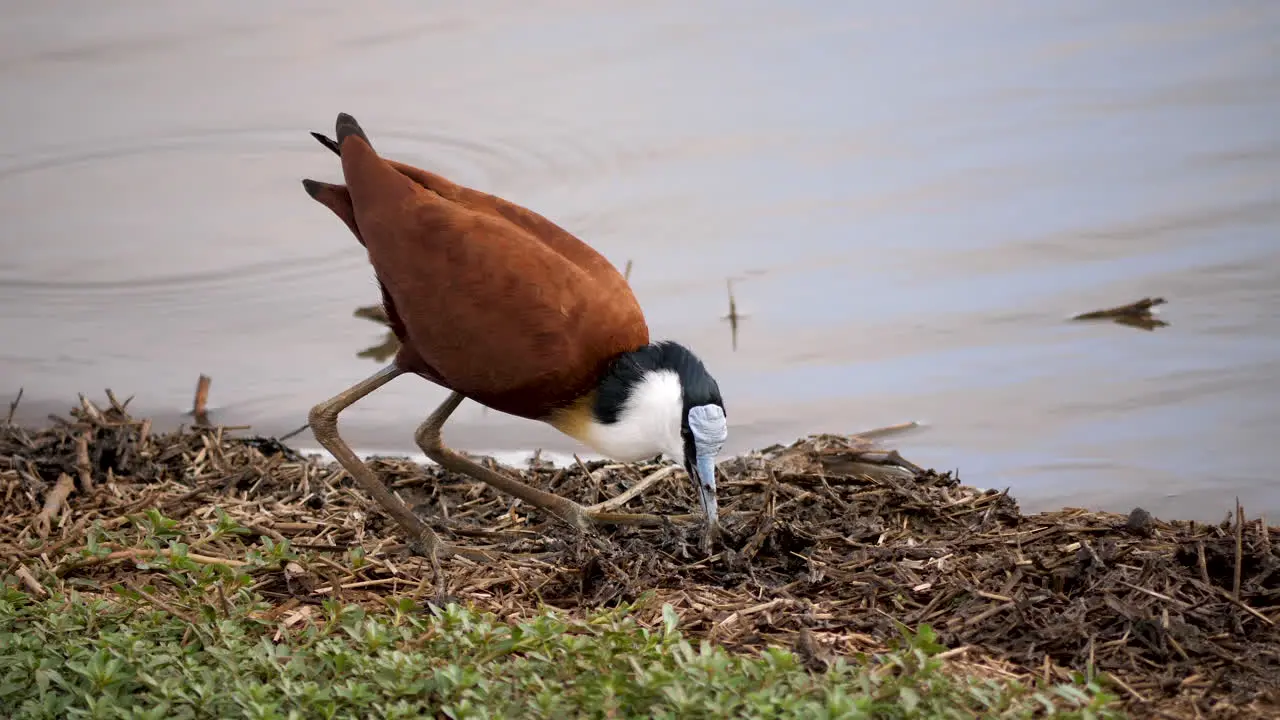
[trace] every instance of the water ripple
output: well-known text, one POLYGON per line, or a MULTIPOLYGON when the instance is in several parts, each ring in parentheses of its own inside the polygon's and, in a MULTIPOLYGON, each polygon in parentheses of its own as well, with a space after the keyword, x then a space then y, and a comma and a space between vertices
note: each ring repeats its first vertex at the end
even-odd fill
MULTIPOLYGON (((214 216, 243 214, 276 215, 263 205, 297 192, 295 181, 283 179, 290 174, 300 178, 314 173, 314 160, 308 165, 277 160, 279 154, 331 157, 307 135, 308 127, 192 130, 165 136, 41 148, 22 156, 0 157, 0 196, 34 186, 37 200, 45 204, 44 183, 53 188, 75 187, 81 178, 105 170, 128 176, 120 167, 162 155, 192 156, 162 162, 159 167, 193 189, 163 196, 189 206, 181 209, 199 218, 203 205, 214 216), (194 166, 232 178, 261 170, 261 165, 248 165, 253 156, 269 158, 270 184, 265 190, 209 185, 222 195, 211 202, 203 182, 216 184, 217 178, 186 177, 194 166), (33 179, 47 172, 58 176, 41 181, 33 179)), ((165 303, 180 295, 186 303, 213 303, 215 297, 253 287, 287 288, 307 281, 356 272, 367 262, 353 243, 331 251, 318 242, 305 246, 286 237, 274 246, 217 254, 212 262, 186 261, 184 256, 198 251, 219 253, 220 248, 185 248, 173 245, 174 227, 159 227, 142 237, 104 237, 102 242, 130 240, 149 260, 179 253, 165 262, 131 262, 124 253, 74 268, 90 277, 71 277, 10 258, 0 266, 0 296, 7 300, 81 304, 112 298, 165 303)), ((534 149, 500 140, 469 139, 441 132, 391 130, 375 132, 375 139, 388 156, 419 165, 483 190, 525 179, 574 175, 596 179, 613 171, 607 154, 563 135, 534 149)), ((23 206, 17 225, 48 221, 56 223, 44 233, 74 248, 83 241, 61 236, 65 212, 51 196, 44 206, 23 206)), ((244 234, 271 232, 271 228, 250 227, 244 234)), ((114 215, 126 215, 131 208, 107 208, 114 215)), ((292 210, 282 210, 278 217, 287 219, 292 210)), ((247 177, 246 182, 261 183, 261 177, 247 177)), ((170 181, 162 178, 154 187, 161 188, 170 181)), ((129 202, 146 204, 131 195, 129 202)), ((125 192, 116 187, 105 192, 125 192)))

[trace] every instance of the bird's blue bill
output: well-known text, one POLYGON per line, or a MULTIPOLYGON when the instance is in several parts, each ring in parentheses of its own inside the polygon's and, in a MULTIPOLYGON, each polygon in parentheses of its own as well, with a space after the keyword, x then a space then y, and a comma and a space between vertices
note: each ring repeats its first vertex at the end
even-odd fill
POLYGON ((696 481, 700 500, 705 513, 709 527, 715 527, 718 523, 718 502, 717 498, 714 456, 710 455, 700 455, 696 457, 695 470, 697 476, 696 481))

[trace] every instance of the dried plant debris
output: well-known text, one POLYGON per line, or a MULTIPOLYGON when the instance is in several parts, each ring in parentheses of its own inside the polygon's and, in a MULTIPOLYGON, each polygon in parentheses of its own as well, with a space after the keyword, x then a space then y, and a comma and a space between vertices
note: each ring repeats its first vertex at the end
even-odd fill
POLYGON ((207 409, 211 380, 208 376, 201 374, 198 379, 193 401, 193 407, 191 414, 195 420, 195 424, 200 425, 210 425, 210 423, 207 409))
MULTIPOLYGON (((1273 717, 1280 694, 1280 563, 1265 521, 1246 521, 1240 509, 1220 525, 1161 521, 1138 509, 1126 516, 1076 509, 1024 516, 1009 494, 965 486, 953 475, 918 468, 865 437, 823 435, 722 462, 723 545, 711 556, 698 553, 698 527, 605 528, 591 538, 482 484, 403 459, 376 458, 372 467, 448 540, 498 554, 489 565, 454 557, 442 563, 446 594, 506 618, 525 617, 547 603, 573 612, 634 601, 659 624, 662 603, 673 605, 687 632, 745 652, 773 643, 798 649, 818 667, 841 655, 878 650, 907 628, 928 624, 968 662, 985 662, 1000 672, 1064 681, 1075 671, 1108 677, 1136 715, 1175 717, 1273 717)), ((287 544, 294 557, 258 567, 255 589, 284 609, 332 598, 360 603, 398 592, 429 597, 435 588, 429 562, 408 552, 397 528, 336 464, 305 458, 277 441, 205 426, 157 436, 113 397, 109 408, 86 401, 45 430, 0 425, 0 557, 6 574, 30 589, 72 581, 83 587, 133 582, 148 558, 177 551, 116 540, 87 552, 92 533, 125 532, 144 514, 167 527, 191 563, 237 567, 287 544), (245 533, 210 535, 210 526, 233 521, 245 533)), ((523 472, 528 483, 590 504, 616 497, 650 478, 646 490, 620 506, 680 515, 698 504, 681 471, 667 466, 589 462, 559 469, 539 464, 523 472)))

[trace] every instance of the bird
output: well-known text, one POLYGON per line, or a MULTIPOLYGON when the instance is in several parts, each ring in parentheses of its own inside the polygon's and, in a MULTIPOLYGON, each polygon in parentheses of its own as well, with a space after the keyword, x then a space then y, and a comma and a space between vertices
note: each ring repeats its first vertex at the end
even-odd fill
POLYGON ((580 239, 538 213, 488 193, 457 184, 435 173, 380 156, 360 124, 348 113, 338 113, 334 140, 313 131, 311 136, 340 157, 343 184, 303 179, 305 192, 340 218, 366 251, 380 289, 383 307, 400 346, 390 364, 309 410, 308 421, 316 439, 410 537, 409 547, 432 558, 477 553, 445 542, 386 487, 338 435, 338 413, 403 374, 415 374, 449 391, 448 397, 416 428, 414 441, 430 459, 447 470, 469 476, 520 499, 587 533, 600 524, 659 525, 673 519, 649 514, 607 512, 531 486, 451 450, 442 442, 441 428, 465 398, 512 416, 544 423, 614 461, 634 462, 662 455, 682 465, 698 496, 704 520, 702 544, 709 548, 720 531, 715 466, 727 438, 727 414, 719 385, 704 363, 690 348, 673 340, 651 341, 645 316, 628 282, 606 258, 580 239))

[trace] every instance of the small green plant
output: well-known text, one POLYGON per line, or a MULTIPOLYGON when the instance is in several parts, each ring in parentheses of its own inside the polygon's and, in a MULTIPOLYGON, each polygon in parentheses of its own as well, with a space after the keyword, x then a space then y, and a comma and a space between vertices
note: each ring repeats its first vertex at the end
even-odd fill
MULTIPOLYGON (((1038 687, 954 675, 939 655, 942 649, 929 627, 906 633, 892 651, 851 662, 837 660, 827 672, 811 673, 791 651, 773 647, 753 656, 733 654, 706 642, 691 643, 679 629, 679 617, 667 606, 657 629, 644 628, 625 606, 575 621, 553 610, 514 624, 458 606, 420 608, 406 598, 391 598, 384 613, 326 600, 313 622, 285 631, 261 614, 262 600, 248 591, 241 573, 184 563, 179 552, 154 564, 173 583, 163 603, 184 617, 154 605, 155 587, 121 588, 114 596, 74 592, 38 600, 13 587, 0 588, 0 713, 11 718, 375 718, 628 717, 679 718, 1023 718, 1047 715, 1079 719, 1116 717, 1113 698, 1095 683, 1038 687), (207 599, 219 587, 226 598, 216 606, 207 599)), ((272 561, 287 556, 288 549, 275 544, 263 554, 272 561)))
MULTIPOLYGON (((92 576, 69 577, 53 597, 34 598, 17 583, 0 584, 0 716, 16 718, 499 718, 629 717, 662 718, 1024 718, 1046 716, 1083 719, 1117 717, 1116 702, 1090 675, 1062 685, 1040 686, 962 675, 940 655, 945 650, 930 627, 906 628, 887 653, 835 661, 827 671, 815 674, 788 650, 773 647, 748 656, 684 636, 676 611, 664 605, 656 628, 638 622, 634 606, 621 606, 577 620, 550 610, 515 624, 455 605, 422 608, 407 596, 389 596, 377 612, 325 598, 308 621, 285 629, 253 588, 256 576, 294 562, 309 564, 289 543, 258 535, 218 507, 210 518, 179 523, 152 509, 131 517, 129 525, 111 530, 89 527, 85 548, 70 560, 90 564, 127 559, 145 575, 126 574, 104 586, 92 576)), ((369 564, 357 547, 348 556, 353 568, 369 564)))

